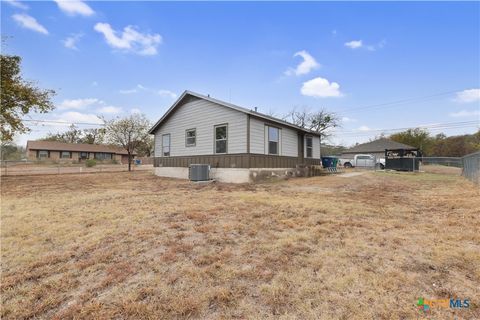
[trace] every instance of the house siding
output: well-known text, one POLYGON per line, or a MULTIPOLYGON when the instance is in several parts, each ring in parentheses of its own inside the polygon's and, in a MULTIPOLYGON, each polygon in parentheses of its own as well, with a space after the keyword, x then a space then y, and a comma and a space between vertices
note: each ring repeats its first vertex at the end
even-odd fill
POLYGON ((155 157, 162 157, 162 135, 166 134, 170 134, 170 156, 214 155, 214 126, 222 124, 228 124, 227 137, 228 135, 227 150, 228 154, 247 153, 247 114, 221 106, 209 101, 198 99, 192 99, 182 105, 177 107, 176 111, 155 131, 155 157), (196 142, 195 146, 186 147, 185 142, 185 130, 196 128, 196 142))
MULTIPOLYGON (((268 154, 268 133, 267 128, 270 124, 260 119, 250 118, 250 153, 255 154, 268 154)), ((298 157, 298 135, 297 131, 284 127, 273 124, 271 126, 280 128, 279 141, 279 156, 298 157)))

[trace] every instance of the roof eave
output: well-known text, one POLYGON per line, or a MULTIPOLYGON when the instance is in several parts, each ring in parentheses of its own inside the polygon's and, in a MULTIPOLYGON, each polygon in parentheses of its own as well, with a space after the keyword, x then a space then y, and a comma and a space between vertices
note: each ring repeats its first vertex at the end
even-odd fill
POLYGON ((272 117, 267 116, 257 112, 252 111, 242 107, 206 96, 191 91, 186 90, 182 94, 166 112, 155 124, 148 132, 150 134, 154 134, 157 129, 166 118, 175 108, 179 103, 187 94, 195 97, 209 101, 213 103, 221 105, 238 111, 247 114, 254 116, 280 124, 312 135, 321 136, 321 134, 298 126, 272 117))

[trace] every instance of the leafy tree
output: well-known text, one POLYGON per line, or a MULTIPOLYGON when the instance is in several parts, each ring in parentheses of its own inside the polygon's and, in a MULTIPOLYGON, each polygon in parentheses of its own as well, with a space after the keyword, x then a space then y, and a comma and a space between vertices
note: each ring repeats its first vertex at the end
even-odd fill
POLYGON ((397 133, 390 135, 391 140, 406 144, 417 148, 421 151, 424 156, 431 155, 431 149, 433 145, 433 140, 430 136, 429 131, 419 128, 409 129, 405 131, 397 133))
POLYGON ((474 152, 480 151, 480 130, 477 133, 469 135, 464 135, 454 136, 448 137, 443 134, 436 135, 432 149, 432 154, 436 156, 461 157, 474 152))
POLYGON ((124 118, 117 118, 106 122, 106 140, 112 144, 122 147, 128 152, 128 169, 131 171, 132 154, 138 149, 138 147, 148 139, 149 135, 148 131, 150 127, 150 123, 145 115, 136 113, 124 118))
POLYGON ((87 129, 82 130, 72 124, 67 132, 57 133, 50 133, 42 140, 51 141, 55 141, 67 143, 78 143, 95 144, 99 144, 103 143, 105 135, 105 128, 101 128, 87 129))
POLYGON ((20 68, 21 59, 19 56, 1 55, 1 97, 0 104, 1 108, 0 117, 0 139, 3 141, 12 141, 14 134, 30 132, 30 129, 23 124, 22 119, 26 114, 32 112, 45 113, 55 108, 51 100, 55 92, 52 90, 46 90, 38 88, 34 82, 27 81, 22 78, 20 68))
POLYGON ((1 160, 19 160, 25 157, 25 149, 22 147, 10 141, 2 141, 1 146, 0 155, 1 153, 1 160))
POLYGON ((136 151, 138 155, 138 156, 145 157, 149 157, 153 155, 154 147, 154 141, 153 136, 149 135, 138 145, 136 151))
POLYGON ((422 150, 423 155, 426 156, 461 157, 474 152, 480 151, 480 130, 473 134, 453 136, 448 137, 443 133, 438 134, 434 137, 431 137, 428 131, 418 128, 414 129, 409 129, 405 131, 391 135, 390 139, 416 147, 422 150))
POLYGON ((81 139, 81 143, 92 144, 100 144, 104 143, 106 130, 105 128, 93 128, 91 129, 84 129, 83 132, 83 136, 81 139))

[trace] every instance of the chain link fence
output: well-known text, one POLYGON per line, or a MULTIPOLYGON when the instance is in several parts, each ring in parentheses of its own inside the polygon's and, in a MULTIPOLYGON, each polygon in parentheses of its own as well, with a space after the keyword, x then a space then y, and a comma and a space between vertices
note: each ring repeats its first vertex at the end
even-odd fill
MULTIPOLYGON (((77 174, 90 173, 113 172, 121 172, 128 171, 128 165, 124 164, 98 163, 91 167, 87 167, 85 163, 59 162, 35 161, 26 160, 18 161, 5 161, 0 161, 0 172, 1 176, 41 175, 62 174, 77 174)), ((141 170, 152 170, 153 166, 151 165, 140 165, 132 164, 132 170, 138 171, 141 170)))
POLYGON ((462 158, 461 157, 463 166, 462 175, 463 176, 470 180, 478 185, 480 185, 480 152, 475 152, 477 153, 470 154, 462 158))

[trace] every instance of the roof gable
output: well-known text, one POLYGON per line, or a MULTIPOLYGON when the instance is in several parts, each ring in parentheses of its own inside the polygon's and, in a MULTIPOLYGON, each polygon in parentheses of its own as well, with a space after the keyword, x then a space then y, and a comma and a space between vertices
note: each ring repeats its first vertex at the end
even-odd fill
POLYGON ((364 153, 379 152, 383 152, 387 149, 417 149, 417 148, 401 143, 385 138, 381 138, 367 143, 357 145, 351 148, 344 151, 343 153, 364 153))
POLYGON ((178 107, 185 103, 184 100, 191 97, 204 100, 209 101, 217 105, 228 108, 247 114, 278 124, 295 129, 296 130, 309 133, 315 135, 320 135, 319 133, 308 130, 295 125, 283 120, 273 117, 251 110, 229 103, 193 92, 186 90, 182 94, 149 131, 150 134, 153 134, 159 127, 178 107))

